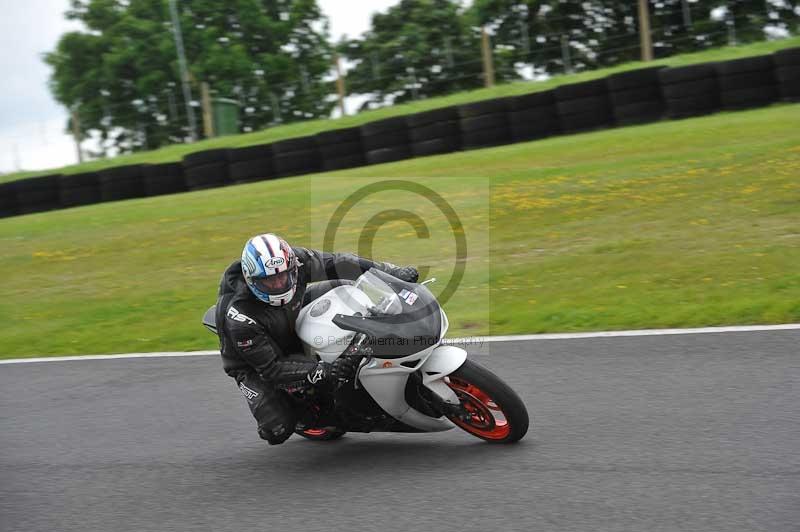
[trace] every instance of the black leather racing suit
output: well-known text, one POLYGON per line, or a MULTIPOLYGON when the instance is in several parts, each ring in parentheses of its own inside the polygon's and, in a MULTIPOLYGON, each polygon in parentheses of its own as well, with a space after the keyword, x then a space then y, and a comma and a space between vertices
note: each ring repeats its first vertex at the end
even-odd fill
POLYGON ((235 379, 257 422, 259 435, 271 444, 281 443, 291 436, 298 418, 288 399, 280 389, 281 385, 292 387, 305 383, 305 376, 316 367, 317 362, 303 355, 301 343, 295 332, 295 322, 302 306, 344 280, 354 280, 365 271, 374 267, 394 275, 406 270, 389 263, 376 262, 348 253, 329 253, 293 246, 299 262, 297 290, 292 300, 284 306, 271 306, 257 299, 246 285, 239 260, 228 267, 222 277, 217 304, 216 317, 223 367, 226 373, 235 379), (309 283, 328 281, 309 287, 309 283))

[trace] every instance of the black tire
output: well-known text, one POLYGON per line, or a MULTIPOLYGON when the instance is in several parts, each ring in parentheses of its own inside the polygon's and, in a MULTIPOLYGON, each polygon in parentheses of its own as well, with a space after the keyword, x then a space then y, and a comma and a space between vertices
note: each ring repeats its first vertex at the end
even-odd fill
POLYGON ((717 81, 715 77, 710 77, 702 79, 694 80, 686 82, 662 86, 662 92, 665 99, 674 99, 699 96, 716 93, 718 89, 717 81))
POLYGON ((406 116, 406 121, 408 129, 419 128, 427 125, 432 124, 457 120, 459 117, 457 107, 445 107, 447 108, 436 109, 406 116))
POLYGON ((56 209, 59 207, 59 183, 60 175, 56 174, 23 179, 14 182, 14 187, 17 205, 17 213, 24 214, 40 212, 56 209))
POLYGON ((626 125, 646 123, 660 120, 664 116, 665 110, 665 104, 660 100, 655 101, 649 101, 632 103, 625 105, 615 106, 613 110, 614 114, 615 122, 620 125, 626 125))
POLYGON ((509 98, 501 98, 495 99, 485 100, 458 106, 458 114, 461 119, 477 117, 482 115, 502 113, 506 112, 508 108, 509 98))
POLYGON ((184 156, 182 162, 185 167, 192 167, 208 165, 214 163, 227 162, 228 158, 228 149, 214 149, 210 150, 205 150, 188 154, 184 156))
POLYGON ((394 147, 383 148, 367 152, 365 155, 366 160, 368 164, 380 164, 392 162, 412 158, 411 149, 407 146, 396 146, 394 147))
POLYGON ((763 55, 718 62, 715 64, 717 69, 718 75, 725 76, 751 72, 768 72, 773 70, 774 66, 773 56, 769 55, 763 55))
POLYGON ((323 146, 343 144, 346 143, 360 142, 361 138, 361 132, 359 127, 353 127, 351 128, 339 129, 317 133, 315 139, 318 147, 322 148, 323 146))
POLYGON ((328 159, 323 159, 322 169, 325 171, 332 171, 358 167, 367 165, 364 155, 361 152, 356 154, 346 155, 340 157, 336 157, 328 159))
POLYGON ((800 79, 795 79, 793 80, 786 80, 782 81, 778 87, 781 99, 788 101, 796 101, 800 100, 800 79))
POLYGON ((145 197, 145 192, 142 165, 127 165, 99 171, 100 179, 100 185, 101 199, 103 202, 145 197))
POLYGON ((732 110, 766 106, 776 101, 778 96, 777 91, 774 85, 768 85, 760 87, 742 89, 731 91, 723 91, 720 95, 720 100, 722 108, 732 110))
POLYGON ((512 142, 510 127, 506 127, 478 130, 480 131, 463 132, 461 138, 461 144, 463 149, 475 149, 503 145, 512 142))
POLYGON ((660 101, 662 98, 661 87, 657 82, 652 85, 610 92, 609 99, 613 106, 627 105, 642 102, 660 101))
POLYGON ((570 133, 588 131, 607 128, 613 125, 613 119, 609 109, 597 109, 595 110, 582 113, 570 114, 565 114, 560 116, 561 130, 566 133, 570 133))
POLYGON ((662 86, 710 78, 714 78, 716 74, 714 63, 706 63, 702 64, 692 65, 687 66, 661 69, 658 73, 662 86))
POLYGON ((229 166, 227 162, 218 162, 199 166, 185 168, 185 180, 188 190, 193 191, 224 186, 230 184, 229 173, 229 166))
POLYGON ((460 122, 460 130, 464 133, 470 133, 489 129, 508 128, 508 115, 505 111, 501 113, 489 114, 463 119, 460 122))
POLYGON ((285 177, 308 174, 316 172, 320 169, 320 164, 318 152, 315 145, 313 149, 284 153, 276 153, 273 162, 276 177, 285 177))
POLYGON ((357 141, 335 144, 321 145, 318 149, 320 157, 323 161, 347 156, 360 155, 363 153, 363 146, 360 139, 357 141))
POLYGON ((364 124, 360 127, 362 138, 370 136, 374 136, 386 132, 393 132, 407 129, 406 121, 405 117, 393 117, 364 124))
POLYGON ((417 128, 409 129, 409 142, 413 144, 444 137, 456 136, 460 133, 459 120, 448 120, 450 121, 439 122, 428 124, 417 128))
POLYGON ((18 209, 15 186, 13 182, 0 184, 0 218, 4 217, 13 216, 17 214, 18 209))
POLYGON ((565 100, 557 102, 557 108, 559 115, 583 114, 588 113, 603 113, 610 114, 610 104, 606 95, 601 95, 569 100, 565 100))
POLYGON ((183 167, 181 163, 166 163, 147 166, 143 170, 143 176, 145 192, 147 196, 151 196, 171 194, 185 192, 187 188, 183 172, 183 167))
POLYGON ((238 148, 228 150, 228 159, 230 163, 242 162, 246 161, 267 159, 272 157, 273 153, 272 144, 260 144, 262 145, 257 145, 238 148))
POLYGON ((656 85, 657 86, 659 82, 658 72, 664 68, 663 66, 657 66, 627 71, 613 74, 607 78, 607 84, 609 92, 619 92, 656 85))
POLYGON ((727 91, 745 89, 775 84, 775 80, 774 71, 770 70, 769 71, 749 72, 718 77, 718 86, 721 91, 727 91))
POLYGON ((365 152, 386 148, 408 144, 408 131, 403 122, 402 126, 395 130, 370 133, 362 130, 362 145, 365 152))
POLYGON ((273 166, 273 157, 243 161, 232 163, 230 166, 230 177, 233 182, 238 183, 245 183, 264 180, 274 177, 275 173, 273 166))
POLYGON ((608 92, 605 79, 598 79, 589 81, 559 86, 555 90, 556 100, 560 102, 592 97, 607 97, 608 92))
POLYGON ((789 66, 777 68, 775 71, 775 75, 777 82, 782 83, 788 81, 796 81, 800 80, 800 65, 795 66, 789 66))
POLYGON ((800 47, 794 47, 781 50, 773 53, 772 56, 774 64, 778 67, 800 66, 800 47))
POLYGON ((449 383, 467 409, 471 406, 476 406, 483 403, 480 396, 470 394, 470 390, 465 390, 463 384, 471 385, 490 398, 492 404, 496 405, 505 417, 507 430, 502 430, 500 424, 496 424, 497 419, 487 408, 475 410, 479 417, 487 413, 491 416, 492 420, 481 419, 484 423, 475 424, 475 416, 471 417, 470 422, 451 417, 451 421, 470 434, 491 443, 515 443, 525 436, 529 428, 529 416, 526 408, 520 397, 502 380, 492 372, 471 360, 467 359, 462 366, 448 376, 449 383), (491 428, 478 428, 484 424, 491 428))
POLYGON ((317 429, 295 430, 296 434, 309 440, 316 441, 334 441, 339 439, 346 434, 346 431, 334 428, 317 429))
POLYGON ((272 149, 274 156, 292 153, 301 152, 315 151, 317 147, 317 143, 314 136, 306 136, 295 138, 282 140, 272 144, 272 149))
POLYGON ((712 113, 719 109, 719 100, 717 94, 703 94, 684 98, 670 99, 666 101, 667 114, 670 118, 677 119, 703 115, 712 113))
POLYGON ((451 136, 449 137, 431 139, 412 144, 411 147, 412 152, 415 157, 421 157, 454 152, 460 150, 460 138, 457 136, 451 136))
POLYGON ((542 138, 560 133, 560 123, 555 107, 534 108, 510 114, 510 127, 512 139, 516 141, 533 140, 531 139, 542 138))
POLYGON ((97 203, 101 202, 101 198, 99 180, 99 174, 92 172, 87 173, 67 175, 61 177, 59 187, 59 204, 62 208, 66 208, 97 203))
POLYGON ((555 91, 551 89, 546 91, 532 93, 511 97, 508 100, 508 110, 516 112, 537 108, 545 108, 553 106, 555 102, 555 91))

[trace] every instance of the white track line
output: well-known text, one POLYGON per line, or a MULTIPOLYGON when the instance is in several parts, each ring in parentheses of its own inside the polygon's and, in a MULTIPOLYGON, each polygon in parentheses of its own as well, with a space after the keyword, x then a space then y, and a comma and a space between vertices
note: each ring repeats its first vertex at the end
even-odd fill
MULTIPOLYGON (((444 343, 454 345, 465 344, 472 345, 497 342, 554 340, 625 337, 680 335, 716 333, 774 331, 791 330, 800 330, 800 324, 782 324, 778 325, 733 326, 675 329, 653 329, 618 331, 609 331, 578 333, 562 333, 453 338, 446 339, 444 343)), ((0 360, 0 365, 45 362, 52 362, 149 358, 207 356, 219 356, 219 350, 208 351, 135 353, 125 354, 68 356, 0 360)))

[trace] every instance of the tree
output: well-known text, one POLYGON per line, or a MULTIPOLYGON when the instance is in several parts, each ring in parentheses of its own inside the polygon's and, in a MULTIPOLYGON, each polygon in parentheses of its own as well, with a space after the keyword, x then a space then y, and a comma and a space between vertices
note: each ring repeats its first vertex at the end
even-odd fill
POLYGON ((483 85, 479 35, 461 14, 458 3, 452 0, 403 0, 383 13, 372 16, 371 27, 361 38, 339 43, 340 52, 354 65, 348 72, 348 88, 351 93, 370 95, 365 106, 375 103, 400 102, 478 87, 483 85))
MULTIPOLYGON (((81 21, 88 30, 64 34, 54 51, 46 55, 45 60, 53 69, 50 86, 57 100, 70 108, 78 107, 83 134, 98 132, 104 148, 114 148, 123 152, 155 148, 187 138, 186 121, 180 86, 180 78, 167 0, 73 0, 66 18, 81 21)), ((179 12, 190 75, 198 96, 197 85, 201 80, 210 84, 213 95, 235 99, 243 105, 242 124, 246 131, 260 128, 277 121, 286 122, 329 115, 333 105, 331 84, 323 80, 330 69, 331 50, 327 40, 328 26, 315 0, 194 0, 179 2, 179 12)))
MULTIPOLYGON (((468 14, 476 24, 487 25, 493 29, 496 44, 511 64, 532 64, 549 73, 564 72, 562 39, 566 43, 572 66, 577 69, 611 65, 640 59, 637 0, 475 0, 468 14)), ((765 25, 787 28, 796 17, 792 12, 798 8, 789 0, 650 0, 651 29, 655 55, 661 57, 727 43, 728 28, 725 20, 715 20, 710 16, 713 9, 727 6, 734 19, 739 41, 763 40, 765 25)))

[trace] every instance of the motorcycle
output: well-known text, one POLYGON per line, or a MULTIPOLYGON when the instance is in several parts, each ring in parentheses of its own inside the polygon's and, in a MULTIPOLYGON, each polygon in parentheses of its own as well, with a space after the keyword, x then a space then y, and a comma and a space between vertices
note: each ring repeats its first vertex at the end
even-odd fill
MULTIPOLYGON (((335 287, 304 306, 298 315, 296 330, 307 356, 330 363, 342 356, 356 357, 357 367, 354 378, 331 394, 290 392, 294 400, 303 405, 307 414, 294 431, 311 440, 331 441, 349 432, 440 432, 458 427, 472 435, 492 443, 512 443, 521 439, 529 428, 529 418, 525 405, 515 392, 496 375, 468 358, 465 349, 443 343, 449 324, 446 314, 426 285, 435 279, 418 284, 405 282, 374 268, 361 275, 354 284, 335 287)), ((204 316, 203 324, 216 334, 213 306, 204 316)))

